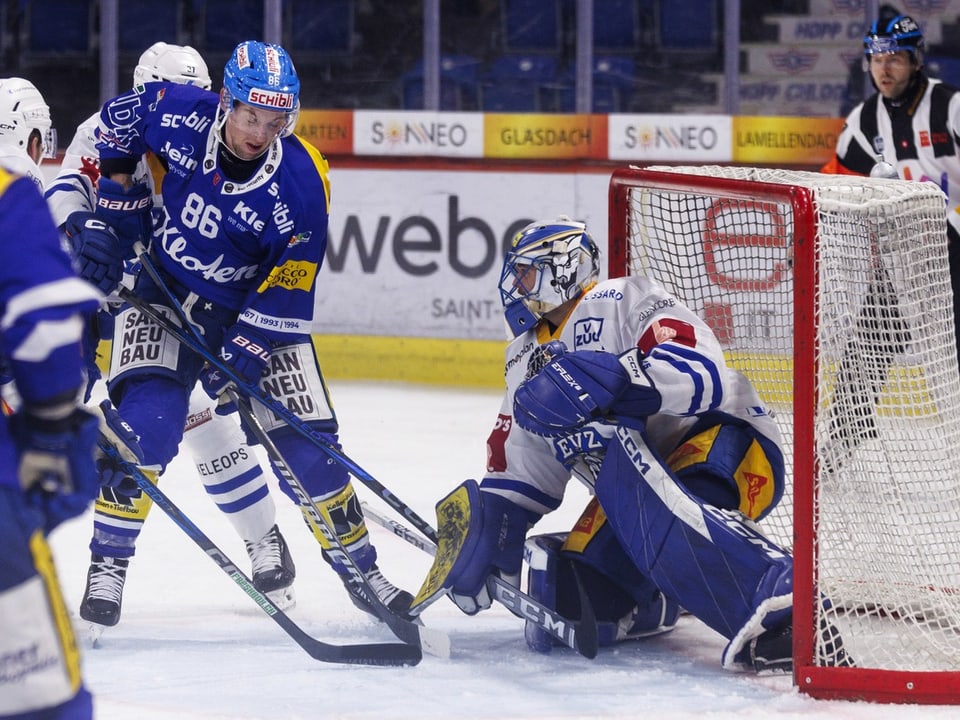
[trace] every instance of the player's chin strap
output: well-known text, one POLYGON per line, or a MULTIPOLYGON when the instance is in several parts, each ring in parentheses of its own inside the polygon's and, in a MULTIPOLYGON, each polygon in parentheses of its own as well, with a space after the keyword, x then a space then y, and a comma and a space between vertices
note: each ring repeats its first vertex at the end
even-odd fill
POLYGON ((381 483, 320 434, 316 432, 285 406, 261 390, 259 386, 248 382, 237 374, 231 366, 220 359, 208 346, 195 327, 184 314, 180 304, 161 277, 152 259, 142 243, 134 243, 134 248, 143 268, 166 297, 168 304, 184 327, 179 326, 126 288, 121 287, 118 293, 122 299, 153 320, 178 341, 195 352, 232 382, 243 395, 253 399, 271 411, 293 429, 350 472, 355 477, 405 518, 431 541, 436 542, 436 533, 431 526, 381 483))
MULTIPOLYGON (((497 575, 491 575, 486 582, 489 594, 516 616, 536 625, 568 647, 590 659, 596 657, 598 650, 598 627, 591 604, 578 580, 577 584, 580 597, 581 617, 576 621, 569 620, 497 575)), ((438 552, 436 543, 424 540, 405 525, 380 514, 365 504, 361 503, 365 517, 388 530, 412 545, 433 556, 438 552)))

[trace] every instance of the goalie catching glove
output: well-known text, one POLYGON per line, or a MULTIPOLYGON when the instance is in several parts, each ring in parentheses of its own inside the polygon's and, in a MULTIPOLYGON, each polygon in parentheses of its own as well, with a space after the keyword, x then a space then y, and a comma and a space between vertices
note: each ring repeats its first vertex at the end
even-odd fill
POLYGON ((643 369, 643 360, 638 349, 634 348, 618 356, 604 351, 585 350, 559 354, 535 374, 519 386, 514 397, 514 419, 521 428, 538 435, 551 437, 565 434, 595 420, 605 417, 643 419, 658 412, 661 406, 661 395, 643 369))
POLYGON ((436 504, 439 543, 433 564, 413 604, 414 613, 418 612, 446 592, 464 613, 472 615, 490 607, 492 600, 485 581, 494 574, 518 586, 526 532, 540 517, 499 495, 481 490, 475 480, 467 480, 436 504))

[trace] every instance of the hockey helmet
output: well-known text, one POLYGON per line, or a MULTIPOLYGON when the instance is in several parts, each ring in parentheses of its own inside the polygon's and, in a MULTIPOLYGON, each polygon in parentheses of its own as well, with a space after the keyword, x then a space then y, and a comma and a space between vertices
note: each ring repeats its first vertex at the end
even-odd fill
POLYGON ((235 102, 240 102, 256 108, 286 113, 286 124, 280 136, 288 135, 293 132, 300 107, 299 98, 300 82, 289 54, 282 46, 255 41, 245 41, 238 45, 225 65, 221 107, 226 112, 230 112, 235 102))
POLYGON ((888 54, 904 51, 909 52, 914 62, 919 66, 923 65, 926 46, 923 34, 920 27, 911 16, 881 12, 880 16, 873 24, 864 37, 864 50, 865 60, 869 61, 870 56, 888 54))
POLYGON ((207 66, 203 58, 193 47, 170 44, 161 41, 153 44, 141 55, 133 74, 133 85, 137 86, 149 82, 164 81, 197 86, 209 91, 213 86, 207 66))
POLYGON ((582 295, 599 277, 599 249, 583 223, 576 222, 565 216, 560 216, 555 221, 531 223, 517 233, 505 257, 499 287, 506 321, 515 337, 533 327, 539 319, 566 302, 582 295))
POLYGON ((57 149, 57 138, 56 131, 53 127, 49 107, 38 89, 28 80, 16 77, 0 79, 0 137, 12 142, 27 153, 30 138, 33 131, 37 131, 40 136, 43 150, 42 157, 51 158, 55 157, 57 149))

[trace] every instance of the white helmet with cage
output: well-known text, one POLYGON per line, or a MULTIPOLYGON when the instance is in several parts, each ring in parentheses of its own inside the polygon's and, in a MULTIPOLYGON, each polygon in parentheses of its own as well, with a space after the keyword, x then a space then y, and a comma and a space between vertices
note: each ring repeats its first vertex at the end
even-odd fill
POLYGON ((165 81, 188 85, 195 85, 207 90, 212 89, 212 83, 206 63, 199 52, 192 47, 169 44, 163 41, 152 44, 141 56, 133 74, 134 87, 149 82, 165 81))
POLYGON ((42 157, 49 158, 55 157, 57 150, 57 140, 56 131, 53 127, 49 107, 38 89, 28 80, 17 77, 0 79, 0 137, 12 142, 29 155, 29 139, 34 131, 39 134, 42 146, 42 157))
POLYGON ((586 230, 585 225, 560 215, 555 221, 531 223, 518 232, 506 254, 500 280, 500 293, 506 321, 515 337, 532 328, 540 318, 565 303, 580 296, 597 281, 599 274, 599 251, 596 243, 586 230))

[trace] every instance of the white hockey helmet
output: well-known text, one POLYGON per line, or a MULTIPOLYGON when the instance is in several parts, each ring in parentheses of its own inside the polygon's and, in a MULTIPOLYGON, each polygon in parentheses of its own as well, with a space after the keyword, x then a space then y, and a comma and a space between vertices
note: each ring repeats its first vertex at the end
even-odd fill
POLYGON ((152 44, 141 56, 133 74, 134 87, 149 82, 165 81, 189 85, 195 85, 207 90, 212 89, 212 83, 206 63, 198 51, 192 47, 169 44, 163 41, 152 44))
POLYGON ((54 158, 58 149, 56 131, 53 127, 49 107, 38 89, 28 80, 17 77, 0 79, 0 137, 14 142, 18 147, 27 152, 31 135, 35 130, 39 133, 43 149, 41 157, 54 158))
POLYGON ((514 335, 518 336, 535 325, 540 318, 570 300, 577 298, 596 282, 599 275, 599 249, 583 223, 576 222, 564 215, 553 221, 531 223, 517 233, 505 257, 500 280, 500 294, 506 321, 514 335))

